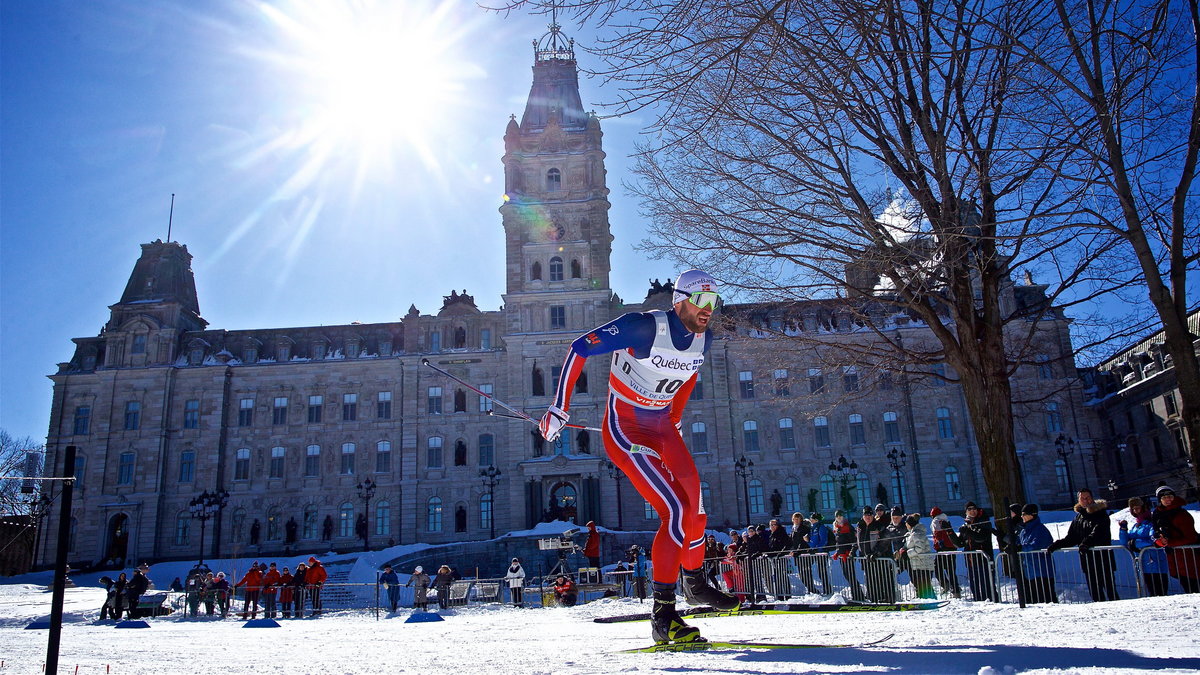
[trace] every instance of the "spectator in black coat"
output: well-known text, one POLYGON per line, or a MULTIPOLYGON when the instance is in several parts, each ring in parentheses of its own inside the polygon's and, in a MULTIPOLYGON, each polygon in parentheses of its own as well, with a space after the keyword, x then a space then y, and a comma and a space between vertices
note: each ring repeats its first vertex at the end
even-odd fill
POLYGON ((785 557, 792 547, 792 540, 784 526, 776 518, 772 518, 769 523, 769 529, 767 534, 768 556, 767 563, 768 587, 771 593, 778 600, 787 601, 791 596, 791 586, 789 576, 789 559, 785 557))
POLYGON ((1078 547, 1080 566, 1094 602, 1119 600, 1115 584, 1115 557, 1111 549, 1093 550, 1097 547, 1112 545, 1110 521, 1106 510, 1107 504, 1105 500, 1095 500, 1089 488, 1082 488, 1077 492, 1078 500, 1074 508, 1076 515, 1069 527, 1066 536, 1051 543, 1046 551, 1050 552, 1067 547, 1078 547))
POLYGON ((965 554, 969 585, 973 600, 978 601, 989 600, 998 603, 998 596, 991 570, 990 561, 994 558, 993 537, 999 536, 994 527, 981 508, 969 500, 965 507, 965 520, 959 531, 959 541, 964 551, 973 552, 965 554))
MULTIPOLYGON (((295 618, 302 618, 304 610, 305 601, 307 566, 304 562, 298 564, 290 583, 293 588, 292 599, 292 616, 295 618)), ((285 606, 285 614, 287 609, 285 606)))
POLYGON ((437 592, 437 601, 441 609, 446 609, 450 600, 450 587, 454 580, 453 572, 450 567, 446 565, 442 565, 433 579, 432 584, 437 592))
POLYGON ((98 579, 99 584, 105 588, 106 592, 106 598, 100 610, 100 615, 99 620, 112 619, 117 619, 116 610, 116 604, 114 586, 114 582, 109 576, 103 576, 98 579))
POLYGON ((135 568, 133 577, 129 579, 125 587, 126 605, 128 609, 128 615, 131 619, 139 617, 138 605, 141 597, 150 586, 149 581, 144 572, 144 567, 135 568))

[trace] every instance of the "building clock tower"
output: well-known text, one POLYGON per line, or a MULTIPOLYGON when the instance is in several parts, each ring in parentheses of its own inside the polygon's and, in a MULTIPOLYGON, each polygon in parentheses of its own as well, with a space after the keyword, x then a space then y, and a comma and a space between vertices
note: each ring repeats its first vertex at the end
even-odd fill
POLYGON ((608 219, 609 204, 599 119, 593 114, 582 111, 573 41, 564 37, 557 23, 552 23, 549 32, 534 44, 533 84, 520 122, 513 116, 505 132, 505 200, 500 209, 506 242, 506 293, 504 297, 509 333, 580 332, 607 319, 611 295, 609 275, 612 237, 608 219))

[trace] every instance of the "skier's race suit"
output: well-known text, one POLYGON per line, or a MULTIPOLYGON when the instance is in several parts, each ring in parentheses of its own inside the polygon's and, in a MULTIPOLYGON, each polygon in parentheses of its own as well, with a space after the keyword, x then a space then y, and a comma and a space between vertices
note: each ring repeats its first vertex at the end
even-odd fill
POLYGON ((626 314, 574 340, 565 361, 553 405, 568 412, 571 394, 588 356, 612 353, 607 404, 601 433, 608 458, 623 471, 642 497, 655 507, 661 522, 652 547, 654 581, 675 584, 681 563, 684 569, 697 569, 703 564, 706 519, 697 469, 680 433, 682 416, 713 336, 707 331, 697 334, 689 332, 673 310, 626 314))

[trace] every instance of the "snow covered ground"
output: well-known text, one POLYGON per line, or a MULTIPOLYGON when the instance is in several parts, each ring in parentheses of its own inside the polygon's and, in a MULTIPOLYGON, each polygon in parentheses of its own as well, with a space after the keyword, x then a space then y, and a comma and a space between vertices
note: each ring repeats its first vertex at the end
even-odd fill
MULTIPOLYGON (((893 632, 895 636, 881 647, 857 648, 619 655, 618 650, 650 645, 648 623, 595 624, 592 618, 650 610, 649 605, 628 599, 605 599, 572 608, 518 609, 505 605, 484 605, 446 611, 442 622, 404 623, 411 609, 379 620, 369 611, 332 613, 318 619, 282 620, 280 628, 243 628, 243 621, 161 617, 149 620, 150 629, 116 629, 111 625, 93 625, 104 595, 93 574, 72 575, 79 587, 67 589, 59 672, 84 674, 207 673, 304 674, 487 673, 729 673, 1068 673, 1109 674, 1154 671, 1170 673, 1200 672, 1200 594, 1124 600, 1115 603, 1035 605, 1021 611, 1016 605, 954 601, 938 611, 718 618, 693 621, 709 639, 833 644, 866 642, 893 632)), ((50 608, 49 573, 35 573, 0 584, 0 675, 42 673, 48 632, 23 629, 30 621, 47 617, 50 608)), ((352 581, 372 579, 375 564, 396 554, 395 550, 368 553, 355 564, 352 581)), ((167 563, 153 566, 151 577, 161 589, 191 565, 167 563)), ((1046 516, 1064 530, 1070 512, 1046 516)), ((232 562, 223 560, 215 569, 230 569, 232 562)))
MULTIPOLYGON (((623 672, 656 673, 703 672, 736 673, 1070 673, 1200 672, 1200 595, 1138 599, 1103 605, 1042 605, 1029 608, 957 601, 936 611, 829 615, 761 616, 695 620, 709 638, 822 643, 854 643, 896 633, 884 646, 862 648, 618 655, 618 650, 649 644, 647 623, 595 624, 591 618, 649 609, 635 600, 606 599, 573 608, 525 609, 494 605, 447 611, 443 622, 405 623, 408 611, 377 621, 367 612, 332 614, 319 619, 281 621, 281 628, 243 628, 240 620, 151 619, 149 629, 115 629, 110 625, 91 625, 103 597, 101 588, 82 587, 67 590, 59 672, 88 674, 189 673, 299 674, 304 673, 606 673, 623 672)), ((47 613, 51 595, 38 585, 0 585, 0 674, 41 673, 48 632, 22 629, 26 623, 47 613)))

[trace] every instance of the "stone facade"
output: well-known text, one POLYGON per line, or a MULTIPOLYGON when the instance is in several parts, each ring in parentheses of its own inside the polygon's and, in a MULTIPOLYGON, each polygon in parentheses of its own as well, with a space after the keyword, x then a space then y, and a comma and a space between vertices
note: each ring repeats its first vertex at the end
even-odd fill
MULTIPOLYGON (((500 210, 507 256, 502 310, 481 312, 467 292, 452 291, 437 314, 422 314, 413 306, 399 322, 234 331, 210 329, 201 317, 187 248, 174 242, 145 243, 126 290, 100 335, 76 340, 75 355, 55 373, 47 466, 62 471, 62 449, 73 444, 81 457, 71 560, 86 562, 194 557, 200 546, 200 522, 190 519, 189 503, 203 490, 228 490, 229 505, 206 525, 204 548, 211 557, 359 546, 355 525, 366 507, 370 544, 468 541, 529 527, 545 517, 568 516, 626 529, 655 529, 658 521, 628 484, 609 472, 598 436, 580 431, 548 447, 526 423, 489 414, 489 401, 422 364, 425 359, 537 418, 549 403, 567 346, 575 336, 624 312, 669 306, 671 286, 656 281, 641 304, 625 304, 611 291, 609 205, 599 119, 582 111, 573 51, 554 40, 536 46, 532 89, 521 121, 510 120, 505 133, 506 199, 500 210), (368 476, 378 487, 369 503, 360 498, 357 485, 368 476), (493 489, 480 476, 489 465, 501 471, 493 489)), ((931 372, 889 377, 869 362, 831 364, 828 355, 791 347, 805 333, 848 345, 874 339, 835 303, 815 301, 796 305, 731 305, 684 419, 684 434, 696 457, 712 526, 763 520, 776 510, 824 510, 879 501, 903 502, 910 511, 938 505, 948 511, 984 494, 975 445, 960 390, 931 372), (904 451, 904 466, 894 475, 885 454, 904 451), (857 464, 857 472, 829 471, 842 456, 857 464), (736 459, 754 462, 744 476, 734 471, 736 459)), ((1044 320, 1044 358, 1014 375, 1014 390, 1033 394, 1018 410, 1018 437, 1031 499, 1049 503, 1068 499, 1057 492, 1053 468, 1054 440, 1069 426, 1078 439, 1090 436, 1069 345, 1068 321, 1052 312, 1044 320)), ((592 359, 573 399, 572 420, 597 426, 602 418, 608 359, 592 359)), ((903 317, 878 317, 893 339, 928 340, 928 329, 903 317)), ((1009 288, 1011 302, 1045 300, 1040 288, 1029 284, 1009 288)), ((38 561, 53 560, 53 542, 46 541, 38 561)))
MULTIPOLYGON (((1193 501, 1200 495, 1195 484, 1195 475, 1188 457, 1186 435, 1181 419, 1180 399, 1171 357, 1163 347, 1163 333, 1159 331, 1112 355, 1089 372, 1088 405, 1094 409, 1100 421, 1096 442, 1088 449, 1106 496, 1117 498, 1152 495, 1159 484, 1171 485, 1186 501, 1193 501)), ((1200 335, 1200 310, 1189 315, 1188 326, 1193 335, 1200 335)), ((1200 352, 1200 339, 1193 343, 1200 352)))

